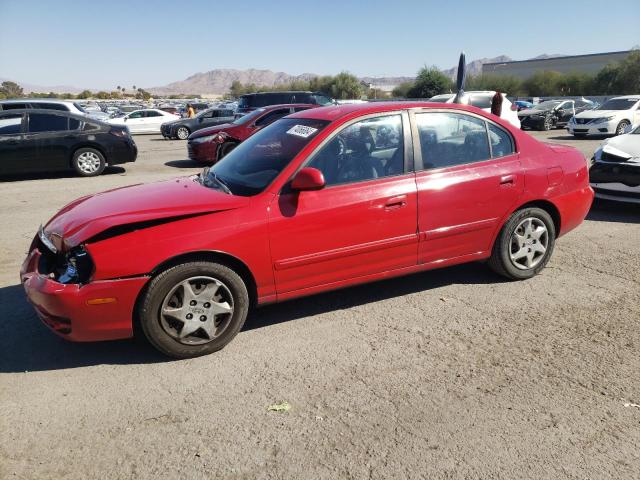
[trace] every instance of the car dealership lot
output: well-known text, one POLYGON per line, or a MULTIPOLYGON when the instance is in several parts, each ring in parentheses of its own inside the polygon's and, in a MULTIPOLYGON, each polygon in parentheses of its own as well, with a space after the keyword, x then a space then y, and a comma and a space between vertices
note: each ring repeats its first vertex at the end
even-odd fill
MULTIPOLYGON (((632 478, 640 467, 640 389, 639 320, 640 207, 597 202, 583 225, 560 240, 548 267, 537 277, 522 283, 505 282, 483 265, 473 264, 428 272, 266 307, 250 317, 243 332, 222 352, 194 360, 168 361, 148 347, 129 342, 76 345, 57 338, 40 324, 18 284, 18 269, 37 227, 71 199, 101 190, 195 173, 201 168, 186 159, 186 142, 162 140, 160 136, 137 136, 138 161, 94 178, 77 178, 70 173, 47 177, 13 177, 2 183, 0 209, 6 227, 0 230, 0 305, 4 326, 0 347, 0 477, 15 478, 169 477, 298 478, 422 477, 427 478, 632 478), (268 406, 286 400, 292 408, 286 413, 268 411, 268 406)), ((576 146, 589 158, 601 140, 574 140, 562 130, 532 133, 535 137, 576 146)))

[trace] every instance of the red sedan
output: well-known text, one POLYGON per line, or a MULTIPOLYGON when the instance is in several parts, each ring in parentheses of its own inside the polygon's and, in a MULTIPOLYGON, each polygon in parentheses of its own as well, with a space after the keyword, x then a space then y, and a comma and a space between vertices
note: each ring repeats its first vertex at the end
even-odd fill
POLYGON ((285 105, 275 105, 257 109, 237 119, 233 122, 199 130, 190 135, 188 139, 188 157, 192 160, 209 164, 215 163, 236 147, 240 143, 253 134, 268 125, 281 118, 290 114, 319 106, 310 104, 289 104, 285 105))
POLYGON ((181 358, 206 354, 224 347, 239 332, 251 307, 347 286, 470 261, 487 260, 491 269, 512 280, 528 279, 542 270, 549 260, 557 238, 581 224, 593 200, 584 156, 574 148, 543 144, 499 118, 470 106, 408 102, 347 105, 311 109, 280 119, 244 141, 216 165, 196 176, 123 188, 81 198, 64 207, 37 233, 20 273, 27 296, 44 322, 59 334, 71 340, 88 341, 131 337, 135 322, 153 345, 168 355, 181 358))

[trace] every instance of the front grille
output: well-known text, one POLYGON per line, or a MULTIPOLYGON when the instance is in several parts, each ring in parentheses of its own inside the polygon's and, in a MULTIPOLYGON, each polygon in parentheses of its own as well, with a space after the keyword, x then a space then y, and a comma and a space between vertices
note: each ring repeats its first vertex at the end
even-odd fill
POLYGON ((584 125, 591 121, 593 119, 585 118, 575 118, 575 123, 579 125, 584 125))
POLYGON ((583 129, 575 128, 573 129, 574 133, 587 133, 588 131, 588 129, 583 129))

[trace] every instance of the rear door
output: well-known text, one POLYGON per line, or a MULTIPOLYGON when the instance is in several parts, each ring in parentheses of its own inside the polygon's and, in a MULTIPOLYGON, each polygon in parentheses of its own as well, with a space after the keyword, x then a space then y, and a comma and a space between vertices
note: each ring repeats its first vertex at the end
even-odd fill
POLYGON ((161 124, 169 119, 158 111, 154 110, 148 110, 144 112, 144 131, 150 133, 159 133, 161 124))
POLYGON ((26 152, 26 148, 23 136, 23 123, 25 114, 20 113, 10 114, 0 115, 0 174, 18 173, 25 170, 24 158, 26 152))
POLYGON ((51 113, 28 113, 27 130, 25 135, 28 151, 26 158, 27 168, 32 171, 41 170, 45 171, 66 169, 70 168, 70 150, 77 140, 77 130, 81 124, 78 120, 52 111, 51 113), (73 122, 70 129, 69 121, 73 122))
POLYGON ((418 190, 418 224, 420 237, 419 262, 427 264, 453 259, 464 260, 483 257, 490 249, 493 236, 506 214, 516 206, 524 187, 524 176, 513 138, 508 131, 482 117, 471 114, 448 111, 415 112, 413 119, 416 153, 416 178, 418 190))

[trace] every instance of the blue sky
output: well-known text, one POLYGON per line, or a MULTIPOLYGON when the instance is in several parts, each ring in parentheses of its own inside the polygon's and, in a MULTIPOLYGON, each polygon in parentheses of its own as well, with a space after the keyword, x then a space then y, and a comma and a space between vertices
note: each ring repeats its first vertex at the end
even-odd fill
POLYGON ((632 0, 608 13, 606 2, 589 0, 537 1, 533 2, 460 0, 456 2, 407 0, 325 1, 306 0, 174 1, 65 1, 0 0, 0 77, 38 85, 67 85, 92 88, 113 88, 117 85, 152 87, 183 79, 192 74, 217 68, 263 68, 295 74, 305 73, 332 74, 345 70, 361 76, 413 75, 424 64, 447 68, 456 64, 459 51, 466 50, 468 60, 505 54, 515 59, 525 59, 543 53, 581 54, 628 49, 640 43, 640 2, 632 0))

